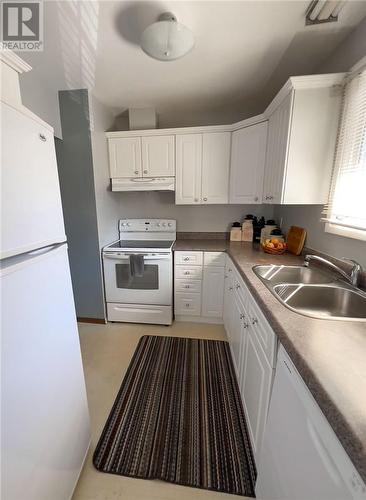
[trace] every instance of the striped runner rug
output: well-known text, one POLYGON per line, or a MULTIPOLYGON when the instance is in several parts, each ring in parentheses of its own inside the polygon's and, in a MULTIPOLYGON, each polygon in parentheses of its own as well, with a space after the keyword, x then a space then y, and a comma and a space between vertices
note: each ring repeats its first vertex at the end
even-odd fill
POLYGON ((182 485, 253 497, 256 471, 243 410, 228 343, 221 341, 152 336, 142 336, 130 364, 93 456, 93 463, 99 471, 137 478, 162 480, 182 485))

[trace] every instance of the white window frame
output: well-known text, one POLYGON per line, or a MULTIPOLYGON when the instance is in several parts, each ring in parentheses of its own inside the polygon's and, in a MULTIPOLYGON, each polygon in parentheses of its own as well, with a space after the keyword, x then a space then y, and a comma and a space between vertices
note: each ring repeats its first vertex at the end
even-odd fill
MULTIPOLYGON (((366 229, 359 229, 350 227, 346 225, 338 224, 333 224, 326 219, 322 219, 325 221, 325 225, 324 230, 329 233, 344 237, 366 241, 366 229)), ((350 74, 366 69, 366 55, 357 63, 350 69, 350 74)))

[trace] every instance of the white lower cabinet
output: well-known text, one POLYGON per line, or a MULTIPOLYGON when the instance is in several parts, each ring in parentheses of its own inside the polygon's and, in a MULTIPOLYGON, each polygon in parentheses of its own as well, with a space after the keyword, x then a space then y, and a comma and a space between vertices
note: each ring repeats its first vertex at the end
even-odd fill
POLYGON ((178 320, 222 323, 224 294, 225 252, 191 252, 175 251, 175 276, 174 280, 175 300, 175 318, 178 320))
POLYGON ((249 325, 247 329, 245 352, 242 363, 242 369, 239 382, 244 407, 247 419, 247 423, 255 458, 257 459, 262 445, 266 419, 269 403, 272 379, 273 375, 273 370, 268 361, 256 336, 254 329, 249 325))
POLYGON ((203 273, 202 296, 202 316, 218 318, 222 318, 223 312, 223 301, 224 289, 223 285, 224 277, 224 268, 222 267, 206 266, 208 267, 204 267, 203 273))
POLYGON ((225 273, 224 310, 223 314, 224 324, 227 334, 238 379, 239 386, 247 421, 252 446, 255 459, 258 460, 262 444, 274 371, 276 347, 277 342, 275 334, 261 312, 260 309, 230 258, 227 257, 225 273))

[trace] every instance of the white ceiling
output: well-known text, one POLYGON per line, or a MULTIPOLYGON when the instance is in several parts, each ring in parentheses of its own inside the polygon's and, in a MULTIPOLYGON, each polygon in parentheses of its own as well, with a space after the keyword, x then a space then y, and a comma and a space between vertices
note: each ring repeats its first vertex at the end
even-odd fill
POLYGON ((345 37, 366 15, 366 2, 350 1, 341 12, 339 22, 313 27, 304 27, 304 14, 310 1, 169 1, 165 2, 139 1, 108 1, 96 2, 71 0, 67 2, 52 1, 45 3, 45 52, 21 54, 43 78, 47 85, 57 89, 90 87, 99 100, 112 108, 116 114, 129 107, 156 107, 164 126, 219 123, 229 122, 261 112, 268 101, 289 76, 314 72, 345 37), (141 32, 164 11, 172 11, 180 21, 193 30, 196 41, 193 51, 179 61, 161 62, 150 58, 142 52, 138 42, 141 32))

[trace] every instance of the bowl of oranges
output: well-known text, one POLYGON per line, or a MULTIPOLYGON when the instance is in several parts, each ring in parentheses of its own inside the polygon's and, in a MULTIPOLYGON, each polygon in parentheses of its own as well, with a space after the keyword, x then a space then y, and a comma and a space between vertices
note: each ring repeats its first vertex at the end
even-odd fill
POLYGON ((262 245, 263 250, 267 253, 273 254, 274 255, 278 255, 283 254, 286 250, 286 243, 283 241, 275 237, 268 239, 266 239, 262 245))

